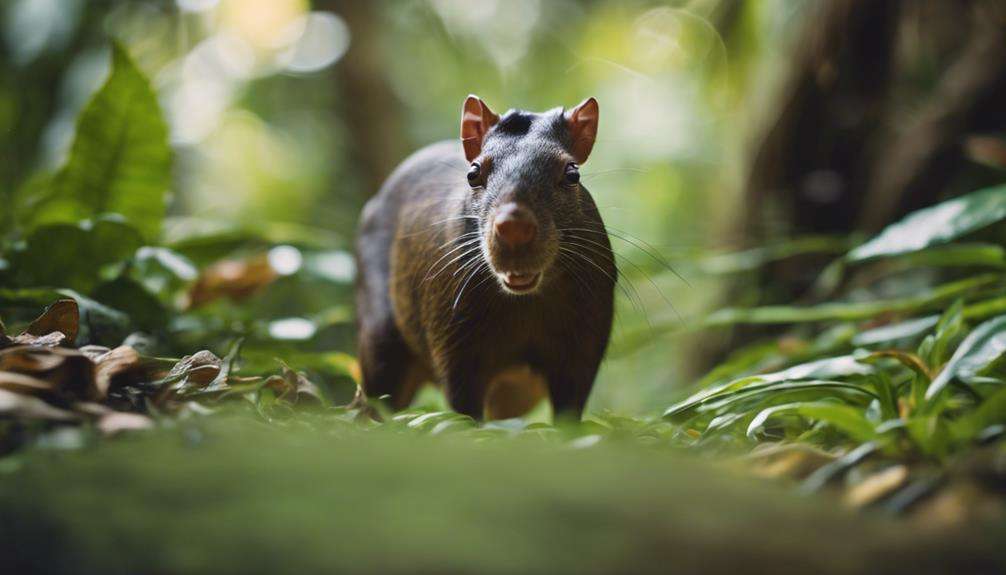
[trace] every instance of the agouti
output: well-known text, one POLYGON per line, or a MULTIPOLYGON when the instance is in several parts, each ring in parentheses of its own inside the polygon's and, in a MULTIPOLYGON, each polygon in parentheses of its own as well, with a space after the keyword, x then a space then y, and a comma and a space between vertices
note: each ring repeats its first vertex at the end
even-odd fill
POLYGON ((579 166, 586 162, 596 138, 599 110, 593 97, 570 110, 559 108, 537 114, 514 109, 500 117, 475 95, 463 102, 460 140, 429 145, 402 162, 363 210, 357 245, 357 315, 363 386, 367 396, 390 395, 395 409, 407 406, 424 380, 443 384, 452 409, 477 419, 518 416, 546 391, 556 414, 581 416, 610 337, 617 270, 607 233, 594 201, 580 181, 579 166))

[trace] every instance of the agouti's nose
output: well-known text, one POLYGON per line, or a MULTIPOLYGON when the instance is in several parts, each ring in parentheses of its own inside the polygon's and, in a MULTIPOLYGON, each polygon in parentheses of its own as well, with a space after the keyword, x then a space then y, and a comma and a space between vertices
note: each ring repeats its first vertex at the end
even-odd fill
POLYGON ((498 239, 512 248, 523 246, 534 240, 538 227, 533 214, 529 209, 514 203, 510 203, 503 206, 499 209, 494 221, 494 229, 498 239))

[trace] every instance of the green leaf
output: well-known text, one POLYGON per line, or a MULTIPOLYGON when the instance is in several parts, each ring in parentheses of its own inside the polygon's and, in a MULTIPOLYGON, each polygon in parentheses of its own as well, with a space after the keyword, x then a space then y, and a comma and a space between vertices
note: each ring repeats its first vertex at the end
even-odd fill
POLYGON ((905 340, 921 336, 936 325, 940 320, 940 316, 932 315, 886 325, 864 331, 854 336, 852 343, 857 346, 866 346, 905 340))
POLYGON ((847 238, 828 236, 805 236, 780 243, 738 252, 733 252, 713 255, 702 258, 698 262, 698 267, 703 273, 712 274, 726 274, 757 270, 769 263, 804 254, 840 254, 846 251, 851 242, 847 238))
POLYGON ((920 251, 906 254, 899 259, 899 263, 904 267, 932 266, 937 267, 955 267, 980 266, 998 268, 1006 267, 1006 249, 999 245, 979 243, 961 243, 931 247, 920 251))
POLYGON ((999 297, 991 299, 976 302, 966 307, 963 313, 965 319, 970 320, 982 320, 1002 313, 1006 313, 1006 297, 999 297))
POLYGON ((813 402, 809 403, 791 403, 767 408, 758 413, 748 426, 747 435, 754 438, 759 429, 773 416, 785 413, 793 413, 809 419, 828 423, 858 441, 868 441, 874 439, 876 435, 873 425, 863 414, 862 410, 849 406, 826 402, 813 402))
POLYGON ((702 323, 706 327, 722 326, 740 323, 763 324, 794 323, 839 320, 857 320, 868 319, 884 313, 909 313, 936 308, 944 302, 1000 280, 1000 276, 993 274, 982 274, 942 285, 928 292, 914 296, 894 299, 843 303, 829 303, 808 307, 782 306, 769 306, 754 308, 726 308, 712 314, 702 323))
POLYGON ((349 244, 351 239, 329 229, 292 223, 264 221, 238 224, 221 220, 192 217, 168 217, 165 222, 163 240, 166 246, 188 258, 198 265, 204 265, 224 257, 239 249, 264 249, 274 245, 287 244, 311 251, 328 250, 349 244))
POLYGON ((155 296, 136 281, 126 276, 121 276, 113 280, 99 285, 91 295, 95 300, 119 310, 127 314, 131 324, 144 331, 153 332, 165 326, 168 320, 167 310, 155 296))
POLYGON ((877 442, 867 442, 858 446, 839 458, 819 468, 806 478, 800 488, 802 493, 813 493, 819 490, 839 475, 853 468, 881 449, 877 442))
POLYGON ((1006 424, 1006 389, 999 389, 986 398, 976 409, 957 420, 950 423, 950 429, 953 436, 957 439, 963 441, 969 441, 974 439, 984 430, 990 426, 1006 424))
POLYGON ((828 380, 809 380, 807 381, 790 381, 756 385, 745 388, 737 392, 714 397, 704 402, 699 406, 698 410, 720 413, 728 407, 736 411, 752 409, 769 401, 779 402, 782 398, 810 400, 837 397, 845 397, 848 391, 858 396, 865 396, 879 400, 880 398, 874 390, 860 384, 828 380))
POLYGON ((945 311, 936 327, 933 348, 927 359, 930 366, 938 366, 943 364, 946 360, 947 351, 964 329, 963 310, 964 304, 963 300, 959 299, 945 311))
POLYGON ((1006 184, 970 193, 915 212, 884 229, 879 235, 856 248, 847 255, 848 260, 854 262, 918 251, 933 245, 942 244, 992 224, 1006 217, 1006 184))
POLYGON ((165 305, 169 305, 175 301, 179 291, 189 286, 198 277, 198 270, 187 258, 166 248, 145 246, 138 249, 128 269, 128 276, 143 285, 147 291, 157 296, 165 305))
POLYGON ((132 61, 124 48, 116 44, 112 49, 112 71, 110 77, 81 113, 77 121, 76 134, 67 163, 54 180, 51 194, 37 212, 35 223, 71 222, 109 212, 122 214, 149 240, 158 236, 165 209, 166 196, 171 182, 171 152, 168 142, 168 129, 162 117, 156 95, 149 82, 132 61))
POLYGON ((142 244, 142 239, 136 229, 122 220, 120 216, 106 215, 93 220, 72 224, 52 224, 38 227, 27 237, 24 246, 11 254, 15 284, 25 286, 64 287, 87 293, 100 281, 102 268, 130 257, 142 244))
POLYGON ((854 375, 865 375, 873 372, 872 368, 859 362, 852 356, 840 356, 797 365, 777 372, 741 378, 716 387, 705 389, 670 407, 665 411, 664 416, 673 417, 686 413, 704 402, 740 391, 750 386, 789 381, 832 378, 854 375))
POLYGON ((39 310, 61 298, 72 298, 77 302, 80 315, 80 328, 77 340, 77 345, 98 344, 113 346, 118 345, 129 332, 129 318, 123 313, 84 296, 72 290, 43 288, 9 289, 0 288, 0 308, 23 308, 28 310, 30 316, 36 316, 39 310))
POLYGON ((941 458, 945 457, 948 452, 952 440, 951 431, 946 418, 936 414, 926 414, 910 418, 906 423, 905 429, 908 435, 915 444, 924 454, 941 458))
POLYGON ((962 342, 944 368, 932 382, 926 391, 925 398, 930 401, 935 397, 955 378, 967 381, 1006 352, 1006 315, 1002 315, 985 322, 976 327, 962 342))

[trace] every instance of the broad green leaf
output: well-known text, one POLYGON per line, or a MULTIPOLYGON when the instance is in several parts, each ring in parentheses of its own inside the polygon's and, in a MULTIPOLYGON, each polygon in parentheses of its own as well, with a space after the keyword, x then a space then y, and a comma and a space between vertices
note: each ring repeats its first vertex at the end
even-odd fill
POLYGON ((681 402, 671 406, 665 411, 664 416, 675 416, 688 411, 702 403, 715 397, 739 391, 749 386, 779 382, 815 379, 827 379, 855 375, 865 375, 873 372, 873 368, 858 362, 853 356, 849 355, 819 360, 794 366, 777 372, 741 378, 722 385, 700 391, 681 402))
POLYGON ((28 310, 31 316, 37 315, 38 311, 59 299, 72 298, 77 302, 80 315, 80 322, 77 345, 98 344, 112 346, 120 344, 129 331, 129 318, 123 313, 82 295, 72 290, 42 288, 8 289, 0 288, 0 308, 10 309, 19 308, 28 310))
POLYGON ((980 266, 998 268, 1006 267, 1006 248, 999 245, 979 243, 962 243, 936 246, 903 255, 899 260, 900 267, 917 267, 921 266, 952 267, 980 266))
POLYGON ((922 250, 930 246, 945 243, 999 221, 1006 217, 1006 184, 970 193, 915 212, 886 228, 877 236, 851 251, 846 258, 850 261, 861 261, 922 250))
POLYGON ((963 310, 964 304, 963 300, 959 299, 945 311, 936 327, 934 335, 935 339, 933 348, 927 359, 930 366, 938 366, 944 364, 948 349, 964 329, 963 310))
POLYGON ((854 336, 852 343, 857 346, 867 346, 893 342, 918 337, 927 332, 939 322, 941 316, 935 315, 923 317, 886 325, 864 331, 854 336))
POLYGON ((815 400, 836 397, 835 391, 842 392, 838 395, 844 397, 844 391, 880 400, 879 396, 872 390, 860 384, 826 380, 808 380, 806 381, 790 381, 756 385, 745 388, 737 392, 712 398, 698 406, 698 410, 719 413, 728 407, 735 411, 752 409, 765 404, 766 400, 778 402, 785 398, 792 400, 815 400), (800 397, 790 397, 798 394, 800 397))
POLYGON ((286 244, 309 250, 328 250, 350 244, 350 239, 330 229, 291 223, 266 221, 241 224, 231 222, 192 217, 169 217, 165 222, 163 238, 165 245, 200 265, 206 264, 224 257, 241 248, 255 248, 264 249, 273 245, 286 244))
POLYGON ((767 408, 758 413, 748 426, 747 435, 753 438, 770 417, 785 413, 793 413, 812 420, 823 421, 832 425, 857 441, 868 441, 874 439, 876 435, 873 425, 863 414, 862 410, 850 406, 824 402, 813 402, 809 403, 791 403, 767 408))
POLYGON ((75 138, 66 164, 53 181, 51 195, 38 210, 35 223, 71 222, 109 212, 121 214, 140 230, 148 241, 158 236, 165 209, 166 197, 171 181, 171 152, 168 142, 168 129, 163 119, 156 95, 149 82, 132 61, 124 48, 116 44, 112 49, 112 69, 110 77, 81 113, 77 122, 75 138))
POLYGON ((799 490, 804 493, 813 493, 819 490, 836 477, 854 467, 881 449, 877 442, 872 441, 861 444, 841 457, 818 469, 805 479, 799 490))
POLYGON ((763 324, 795 323, 837 320, 863 320, 885 313, 910 313, 936 308, 944 302, 1001 280, 1000 276, 993 274, 982 274, 942 285, 928 292, 914 296, 893 299, 843 303, 827 303, 811 307, 771 306, 752 308, 727 308, 711 314, 702 324, 707 327, 722 326, 740 323, 763 324))
POLYGON ((145 246, 139 249, 136 253, 129 271, 130 276, 145 286, 151 293, 156 294, 165 302, 170 301, 175 295, 177 291, 194 281, 198 275, 198 270, 187 258, 166 248, 145 246))
POLYGON ((725 274, 756 270, 771 262, 799 255, 812 253, 825 254, 842 254, 850 244, 849 239, 830 236, 808 236, 793 239, 787 242, 736 252, 712 255, 705 257, 698 261, 699 270, 707 274, 725 274))
POLYGON ((926 391, 925 398, 930 401, 935 397, 955 378, 966 381, 1001 356, 1006 352, 1006 315, 1002 315, 985 322, 976 327, 962 342, 944 368, 932 382, 926 391))
POLYGON ((950 423, 950 429, 953 436, 960 441, 969 441, 975 439, 977 435, 990 426, 1006 424, 1006 389, 999 389, 986 398, 975 410, 950 423))
POLYGON ((900 350, 880 350, 871 353, 855 356, 861 361, 865 363, 872 363, 878 360, 887 359, 892 359, 910 369, 918 375, 922 377, 928 382, 931 378, 931 373, 928 366, 919 355, 900 350))
POLYGON ((963 314, 965 319, 970 320, 980 320, 1004 313, 1006 313, 1006 297, 998 297, 989 300, 979 301, 967 306, 964 310, 963 314))
POLYGON ((169 319, 167 311, 158 298, 141 284, 127 276, 121 276, 113 280, 103 283, 96 287, 91 295, 95 300, 119 310, 127 314, 131 325, 148 332, 152 332, 164 327, 169 319))
POLYGON ((922 414, 910 418, 906 423, 905 430, 914 443, 924 454, 941 458, 947 454, 952 440, 951 431, 946 418, 936 414, 922 414))
POLYGON ((1002 354, 997 358, 981 369, 976 374, 970 378, 970 382, 975 384, 982 383, 1006 383, 1006 354, 1002 354))
POLYGON ((87 293, 100 281, 102 268, 107 265, 119 262, 133 255, 143 242, 138 231, 119 216, 103 215, 95 220, 71 224, 53 224, 37 227, 26 239, 24 246, 11 254, 15 284, 23 286, 42 286, 72 289, 87 293))

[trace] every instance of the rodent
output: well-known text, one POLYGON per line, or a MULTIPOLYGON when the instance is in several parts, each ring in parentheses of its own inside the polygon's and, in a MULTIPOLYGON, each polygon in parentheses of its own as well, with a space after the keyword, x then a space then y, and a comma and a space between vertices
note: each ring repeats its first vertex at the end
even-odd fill
POLYGON ((539 114, 514 109, 499 117, 477 96, 468 96, 462 108, 461 141, 446 141, 426 146, 403 161, 363 209, 357 240, 357 320, 363 389, 369 397, 389 395, 396 410, 408 406, 423 381, 442 383, 451 408, 474 418, 518 416, 530 403, 513 396, 515 379, 546 390, 556 416, 582 414, 610 338, 617 271, 611 246, 597 207, 579 177, 579 166, 588 160, 596 136, 599 116, 598 103, 591 97, 569 111, 559 107, 539 114), (487 399, 502 406, 495 410, 487 399))

